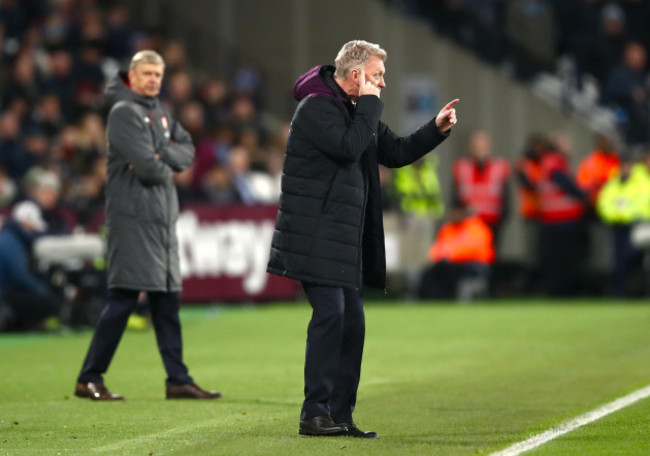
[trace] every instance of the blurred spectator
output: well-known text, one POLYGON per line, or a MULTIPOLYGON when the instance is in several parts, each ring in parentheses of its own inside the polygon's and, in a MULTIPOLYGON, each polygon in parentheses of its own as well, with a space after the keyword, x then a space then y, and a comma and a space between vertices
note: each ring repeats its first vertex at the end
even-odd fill
POLYGON ((240 96, 235 98, 232 105, 231 117, 231 121, 236 131, 239 132, 247 128, 252 128, 260 132, 260 128, 257 109, 251 98, 247 96, 240 96))
POLYGON ((582 159, 578 167, 576 179, 578 186, 588 194, 591 202, 594 206, 601 188, 605 183, 618 169, 620 163, 620 159, 616 150, 613 138, 606 134, 598 132, 595 136, 595 149, 588 155, 582 159))
POLYGON ((231 204, 237 200, 237 194, 231 180, 231 178, 225 166, 217 165, 212 165, 203 175, 200 182, 200 189, 206 196, 208 201, 217 205, 224 205, 231 204))
POLYGON ((72 103, 75 92, 75 81, 72 70, 72 58, 70 54, 67 50, 61 48, 53 50, 50 54, 50 73, 45 75, 43 83, 43 89, 49 93, 56 94, 59 100, 64 100, 62 108, 63 114, 66 118, 71 119, 74 115, 72 103))
POLYGON ((104 209, 105 197, 105 189, 107 174, 107 163, 105 154, 96 157, 93 162, 88 171, 83 174, 80 179, 75 179, 67 195, 66 200, 70 207, 72 207, 77 216, 78 220, 83 226, 87 226, 92 222, 94 217, 104 209))
POLYGON ((0 20, 4 33, 4 44, 3 48, 4 52, 10 56, 15 55, 18 51, 20 46, 19 41, 22 35, 29 23, 29 19, 24 9, 18 0, 3 0, 0 4, 0 20))
POLYGON ((518 160, 515 167, 515 174, 519 187, 518 195, 519 199, 519 211, 521 216, 527 220, 536 220, 539 216, 539 186, 541 175, 541 159, 542 155, 548 148, 548 142, 545 137, 539 134, 533 134, 528 137, 527 143, 522 155, 518 160))
POLYGON ((495 252, 493 246, 492 232, 479 216, 471 216, 467 206, 457 201, 451 209, 448 222, 444 223, 437 234, 436 239, 429 251, 429 256, 432 266, 425 271, 421 280, 419 296, 423 298, 446 299, 457 297, 464 299, 487 293, 487 281, 491 265, 495 259, 495 252))
POLYGON ((189 74, 181 70, 174 72, 169 72, 166 77, 165 92, 165 101, 169 105, 172 112, 172 116, 178 117, 183 107, 191 100, 192 94, 192 83, 189 74))
MULTIPOLYGON (((394 192, 387 193, 394 193, 400 208, 406 213, 433 218, 437 218, 441 216, 444 210, 444 205, 437 173, 437 156, 421 159, 409 166, 398 168, 393 171, 394 175, 394 192)), ((385 197, 386 201, 391 200, 385 197)))
POLYGON ((12 179, 19 181, 27 170, 33 163, 32 159, 26 154, 21 142, 20 133, 20 119, 14 112, 9 110, 0 115, 0 164, 7 172, 12 179))
POLYGON ((544 152, 540 159, 541 173, 539 184, 540 220, 540 250, 542 255, 540 259, 540 267, 544 286, 551 296, 573 296, 580 290, 583 264, 585 260, 587 247, 585 227, 582 222, 585 206, 589 206, 588 195, 578 187, 571 173, 568 158, 571 151, 568 139, 565 135, 557 133, 552 140, 552 148, 544 152))
POLYGON ((586 52, 584 58, 588 60, 588 65, 587 70, 601 82, 605 80, 608 75, 610 70, 616 66, 622 59, 625 46, 630 40, 626 27, 626 18, 623 9, 618 5, 614 3, 609 3, 601 10, 600 21, 600 28, 598 32, 590 41, 591 45, 590 49, 586 52))
POLYGON ((232 184, 235 191, 235 195, 236 201, 248 205, 277 202, 278 196, 275 192, 273 184, 268 174, 250 170, 250 156, 248 150, 238 145, 231 150, 228 163, 228 168, 232 184))
POLYGON ((533 133, 528 138, 522 155, 517 161, 515 168, 515 175, 517 179, 518 187, 519 212, 524 221, 523 234, 527 249, 523 265, 525 269, 523 289, 526 292, 532 292, 537 288, 539 283, 541 259, 544 255, 541 244, 540 223, 540 186, 542 174, 542 156, 549 148, 549 143, 546 137, 538 133, 533 133))
POLYGON ((206 124, 209 126, 225 123, 228 119, 229 115, 228 106, 228 93, 226 85, 222 80, 215 78, 208 78, 201 86, 198 94, 199 100, 203 105, 206 118, 206 124))
POLYGON ((205 118, 203 106, 197 101, 190 101, 181 107, 179 117, 179 121, 190 134, 195 143, 200 143, 204 137, 205 133, 205 118))
POLYGON ((555 20, 553 11, 548 4, 541 0, 512 0, 506 3, 506 33, 512 44, 512 49, 515 67, 515 74, 522 79, 529 79, 541 70, 551 68, 555 58, 555 49, 556 43, 555 30, 555 20))
POLYGON ((10 105, 17 98, 26 101, 29 107, 33 107, 37 103, 39 95, 39 86, 33 56, 33 52, 23 51, 18 56, 14 64, 11 78, 2 91, 2 106, 10 105))
POLYGON ((57 136, 65 125, 66 121, 61 111, 61 104, 57 95, 53 94, 45 94, 40 99, 32 114, 28 128, 42 132, 47 139, 51 140, 57 136))
POLYGON ((650 116, 648 104, 649 100, 647 82, 648 75, 646 71, 646 50, 638 43, 629 43, 625 48, 623 62, 611 70, 603 87, 602 96, 604 103, 618 111, 618 121, 622 128, 629 143, 636 144, 645 142, 650 139, 650 116))
POLYGON ((172 40, 165 45, 162 55, 165 62, 166 71, 173 72, 180 72, 188 69, 188 63, 187 52, 184 44, 180 41, 172 40))
POLYGON ((461 202, 482 219, 493 231, 495 244, 498 244, 499 230, 508 213, 509 189, 507 182, 510 174, 510 165, 506 159, 492 157, 492 140, 488 133, 479 129, 471 134, 469 144, 469 156, 458 160, 454 164, 453 174, 454 178, 453 195, 454 202, 461 202))
POLYGON ((0 231, 0 307, 7 306, 1 310, 0 330, 33 330, 48 317, 58 317, 62 306, 62 300, 49 288, 48 284, 31 271, 30 265, 33 261, 31 253, 32 244, 37 233, 45 231, 47 226, 37 205, 30 201, 24 201, 14 207, 11 218, 3 225, 0 231))
POLYGON ((133 38, 133 32, 129 23, 129 12, 125 5, 118 4, 111 6, 106 15, 105 51, 108 56, 118 61, 125 59, 129 55, 133 38))
POLYGON ((47 232, 50 234, 59 234, 70 233, 73 229, 77 221, 75 216, 60 205, 59 201, 61 186, 60 178, 55 172, 39 167, 34 167, 29 171, 25 177, 25 187, 28 198, 37 203, 48 226, 47 232))
POLYGON ((215 166, 225 166, 229 160, 230 150, 233 145, 235 134, 232 128, 227 124, 216 124, 212 129, 209 136, 198 143, 197 151, 194 166, 193 183, 195 187, 200 187, 205 174, 215 166))
POLYGON ((246 149, 250 158, 250 166, 253 171, 264 171, 266 168, 266 159, 267 151, 261 147, 260 140, 260 136, 258 130, 250 126, 246 126, 239 131, 238 145, 246 149))
POLYGON ((611 227, 613 251, 613 266, 610 289, 613 295, 621 297, 628 296, 630 277, 638 278, 642 270, 643 252, 633 246, 631 239, 632 228, 636 222, 650 220, 650 173, 646 165, 641 163, 636 164, 631 154, 627 153, 622 158, 619 171, 606 182, 598 196, 597 205, 597 210, 603 221, 611 227))

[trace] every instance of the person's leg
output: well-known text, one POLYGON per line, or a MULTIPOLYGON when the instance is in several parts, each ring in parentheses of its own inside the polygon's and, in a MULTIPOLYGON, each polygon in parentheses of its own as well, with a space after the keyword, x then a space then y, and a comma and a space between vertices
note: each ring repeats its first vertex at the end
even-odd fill
POLYGON ((301 420, 306 420, 317 417, 330 415, 329 404, 333 389, 340 358, 343 336, 345 299, 343 289, 332 287, 314 285, 303 282, 303 287, 313 310, 312 317, 308 327, 304 375, 305 385, 304 391, 305 397, 301 412, 301 420))
POLYGON ((420 298, 425 299, 451 299, 455 296, 457 276, 455 277, 452 263, 444 260, 431 265, 423 275, 420 287, 420 298))
POLYGON ((103 383, 103 375, 107 370, 113 357, 126 326, 128 318, 137 303, 138 291, 122 289, 110 289, 108 293, 108 302, 101 315, 81 371, 78 378, 78 383, 103 383))
POLYGON ((330 415, 336 423, 353 423, 352 414, 355 408, 360 375, 365 333, 365 318, 361 293, 357 291, 344 290, 345 307, 344 314, 343 334, 338 369, 329 403, 330 415))
POLYGON ((151 306, 152 321, 154 326, 158 346, 167 375, 166 386, 192 384, 193 380, 188 373, 188 369, 183 360, 181 326, 179 316, 180 299, 178 292, 149 292, 148 295, 151 306))

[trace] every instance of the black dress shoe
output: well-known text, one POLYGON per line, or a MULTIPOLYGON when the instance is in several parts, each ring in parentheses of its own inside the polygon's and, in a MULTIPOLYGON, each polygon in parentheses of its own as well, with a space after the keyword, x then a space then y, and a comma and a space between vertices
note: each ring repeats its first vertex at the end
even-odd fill
POLYGON ((337 436, 346 435, 348 429, 343 425, 337 424, 328 416, 320 416, 300 421, 299 434, 309 436, 337 436))
POLYGON ((339 425, 347 427, 347 431, 345 435, 350 437, 361 438, 374 439, 379 437, 377 433, 373 431, 363 431, 358 428, 354 423, 342 423, 339 425))
POLYGON ((170 385, 166 387, 166 399, 217 399, 222 397, 221 392, 208 391, 204 390, 194 383, 182 385, 170 385))
POLYGON ((124 400, 124 397, 120 395, 111 393, 103 383, 96 383, 92 382, 84 383, 76 383, 74 394, 78 397, 83 398, 89 398, 95 401, 120 401, 124 400))

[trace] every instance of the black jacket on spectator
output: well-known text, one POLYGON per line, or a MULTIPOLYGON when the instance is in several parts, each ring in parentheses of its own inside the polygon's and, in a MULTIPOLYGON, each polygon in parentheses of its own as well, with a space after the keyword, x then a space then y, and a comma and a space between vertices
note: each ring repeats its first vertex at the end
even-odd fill
POLYGON ((117 76, 106 88, 107 101, 113 105, 107 120, 108 154, 108 177, 106 193, 107 258, 109 287, 143 291, 175 292, 182 289, 177 236, 175 226, 179 211, 178 199, 172 173, 182 171, 191 165, 195 152, 191 137, 162 107, 158 99, 145 97, 126 87, 123 77, 117 76))
POLYGON ((379 98, 371 95, 361 96, 355 106, 333 78, 334 66, 313 67, 298 79, 294 87, 294 97, 300 102, 294 114, 286 151, 279 208, 267 272, 320 285, 357 289, 364 285, 385 289, 386 269, 381 197, 378 163, 391 167, 401 167, 414 162, 434 148, 448 136, 437 128, 434 118, 410 136, 399 137, 380 121, 383 104, 379 98))

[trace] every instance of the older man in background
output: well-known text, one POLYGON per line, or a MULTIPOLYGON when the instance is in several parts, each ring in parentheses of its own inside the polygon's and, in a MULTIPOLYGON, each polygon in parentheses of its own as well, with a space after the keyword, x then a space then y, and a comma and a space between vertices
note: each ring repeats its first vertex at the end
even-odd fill
POLYGON ((108 303, 101 316, 75 388, 75 396, 97 400, 123 400, 122 396, 110 392, 104 384, 103 375, 107 370, 125 329, 129 316, 136 306, 140 292, 148 293, 158 346, 167 375, 166 398, 211 399, 221 397, 221 393, 205 391, 195 384, 182 359, 182 344, 179 314, 181 283, 176 225, 179 209, 178 199, 173 180, 174 172, 181 172, 192 164, 195 152, 191 137, 162 107, 158 98, 164 71, 164 60, 155 51, 139 51, 132 59, 128 75, 121 73, 107 86, 106 97, 112 107, 107 120, 108 154, 108 179, 106 191, 107 259, 109 290, 108 303))

